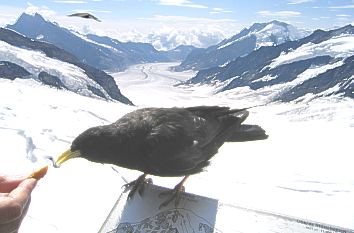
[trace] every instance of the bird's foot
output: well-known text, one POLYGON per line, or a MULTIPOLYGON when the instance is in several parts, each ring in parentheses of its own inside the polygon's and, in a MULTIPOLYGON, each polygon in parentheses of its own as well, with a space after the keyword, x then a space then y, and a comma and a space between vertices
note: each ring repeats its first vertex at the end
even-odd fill
POLYGON ((151 184, 153 183, 151 178, 148 179, 144 178, 148 175, 146 174, 144 174, 140 176, 135 180, 122 186, 125 190, 126 191, 129 189, 131 189, 128 195, 128 199, 131 199, 134 195, 137 190, 139 194, 141 196, 142 196, 145 188, 146 183, 147 184, 151 184))
POLYGON ((165 191, 160 193, 159 196, 160 197, 168 195, 170 195, 170 197, 159 206, 159 210, 160 209, 167 206, 174 200, 175 200, 175 208, 177 208, 180 202, 181 198, 181 193, 184 192, 185 192, 185 188, 183 185, 177 184, 173 190, 171 190, 165 191))

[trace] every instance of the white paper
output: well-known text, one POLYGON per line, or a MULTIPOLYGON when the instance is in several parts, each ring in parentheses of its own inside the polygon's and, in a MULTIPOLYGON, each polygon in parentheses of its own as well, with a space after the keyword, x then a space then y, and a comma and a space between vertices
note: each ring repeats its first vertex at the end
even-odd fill
POLYGON ((111 212, 99 232, 100 233, 128 233, 135 232, 158 233, 183 233, 200 232, 205 233, 238 232, 251 233, 262 232, 267 233, 274 232, 285 233, 289 232, 306 233, 318 232, 335 233, 353 233, 354 231, 346 229, 302 219, 294 218, 278 214, 244 208, 223 203, 215 199, 208 198, 187 193, 182 193, 180 202, 176 208, 174 200, 166 207, 159 209, 160 204, 165 201, 168 196, 160 196, 158 195, 167 189, 151 184, 145 186, 144 192, 141 197, 137 192, 132 199, 127 200, 128 191, 120 196, 111 212))

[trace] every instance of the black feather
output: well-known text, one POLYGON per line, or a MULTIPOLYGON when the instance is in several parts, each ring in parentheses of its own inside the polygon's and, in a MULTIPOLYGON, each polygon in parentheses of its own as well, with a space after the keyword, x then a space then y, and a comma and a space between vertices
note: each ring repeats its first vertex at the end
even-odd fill
POLYGON ((231 109, 227 107, 211 106, 198 106, 186 108, 143 108, 127 114, 112 124, 90 128, 78 136, 73 142, 71 147, 71 151, 80 150, 82 157, 94 162, 109 163, 128 168, 139 170, 145 173, 161 176, 184 176, 200 172, 209 164, 209 160, 216 154, 225 141, 243 141, 266 138, 265 130, 258 126, 242 125, 249 113, 244 109, 231 109))

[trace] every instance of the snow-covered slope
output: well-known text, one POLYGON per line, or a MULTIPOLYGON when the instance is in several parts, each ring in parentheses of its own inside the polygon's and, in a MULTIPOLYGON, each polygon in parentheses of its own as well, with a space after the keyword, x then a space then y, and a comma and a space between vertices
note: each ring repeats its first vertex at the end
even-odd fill
MULTIPOLYGON (((0 174, 27 174, 47 163, 46 156, 56 156, 66 149, 75 136, 90 125, 98 125, 112 122, 126 112, 130 111, 133 107, 117 102, 107 101, 100 99, 82 96, 67 91, 63 92, 40 84, 32 79, 18 79, 12 80, 0 79, 0 138, 1 142, 0 157, 0 174)), ((54 232, 97 232, 97 228, 104 220, 106 213, 111 209, 112 201, 119 195, 120 185, 112 187, 112 183, 103 180, 116 180, 120 183, 120 176, 110 168, 100 165, 96 165, 85 167, 80 165, 73 170, 68 167, 60 170, 50 169, 47 175, 48 179, 39 182, 37 191, 33 192, 31 209, 20 232, 38 232, 47 233, 54 232), (95 208, 96 216, 92 218, 85 214, 89 208, 95 208), (96 197, 100 196, 103 200, 88 204, 96 197), (110 190, 110 192, 101 193, 104 190, 110 190)))
POLYGON ((1 63, 0 72, 4 74, 1 78, 15 79, 16 78, 33 78, 40 81, 41 83, 61 89, 66 89, 79 94, 98 97, 115 100, 128 104, 132 104, 130 100, 121 94, 119 89, 111 76, 104 72, 81 62, 74 56, 62 49, 50 44, 25 37, 11 30, 0 28, 0 38, 1 48, 0 59, 1 63))
POLYGON ((76 93, 79 94, 92 97, 98 97, 91 91, 92 87, 98 90, 103 94, 106 99, 111 99, 107 93, 102 87, 92 80, 86 75, 84 70, 72 64, 67 63, 59 60, 48 57, 43 53, 39 51, 35 51, 16 47, 0 40, 0 61, 7 61, 19 65, 31 73, 33 78, 38 80, 38 76, 41 72, 45 72, 58 78, 64 85, 67 89, 76 93))
POLYGON ((271 64, 266 67, 273 69, 278 66, 291 63, 302 60, 310 59, 315 57, 324 56, 330 56, 334 58, 342 59, 354 55, 354 34, 342 34, 344 35, 335 36, 329 39, 319 43, 318 44, 310 42, 303 45, 295 49, 288 52, 285 52, 273 60, 271 64))
POLYGON ((199 70, 219 66, 224 66, 239 57, 244 56, 263 46, 274 46, 289 41, 301 39, 309 34, 307 31, 295 28, 294 26, 278 21, 272 21, 268 23, 255 23, 249 28, 245 28, 239 33, 228 39, 224 40, 218 44, 207 48, 203 50, 196 51, 188 56, 179 66, 174 68, 178 71, 190 69, 199 70))
POLYGON ((310 93, 312 97, 321 96, 326 96, 334 94, 354 97, 354 27, 350 25, 330 31, 324 31, 318 30, 309 36, 297 41, 292 41, 281 44, 277 46, 267 47, 263 47, 222 67, 213 68, 201 71, 187 83, 206 83, 223 82, 225 86, 220 91, 232 90, 247 87, 263 95, 267 93, 268 97, 268 101, 280 100, 289 101, 301 98, 309 98, 310 93))

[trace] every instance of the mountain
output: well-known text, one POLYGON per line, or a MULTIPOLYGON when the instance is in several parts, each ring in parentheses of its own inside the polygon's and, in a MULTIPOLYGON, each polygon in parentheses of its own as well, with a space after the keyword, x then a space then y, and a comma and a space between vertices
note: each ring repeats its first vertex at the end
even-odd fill
POLYGON ((169 61, 169 59, 155 49, 151 44, 130 42, 123 43, 111 38, 92 35, 85 36, 71 31, 58 25, 58 24, 47 21, 38 13, 31 15, 23 13, 16 22, 15 24, 6 26, 7 28, 18 32, 30 38, 51 43, 63 49, 77 57, 82 62, 101 70, 118 71, 122 71, 130 65, 148 62, 156 62, 169 61))
POLYGON ((180 45, 173 49, 165 51, 159 51, 155 49, 152 45, 148 43, 134 42, 121 42, 115 39, 105 36, 98 36, 93 34, 89 34, 85 36, 90 40, 94 41, 105 46, 108 46, 115 50, 122 51, 126 53, 130 53, 132 55, 126 58, 126 64, 150 63, 155 62, 165 62, 180 61, 185 59, 189 53, 193 51, 196 47, 189 45, 180 45))
POLYGON ((47 21, 38 13, 31 15, 23 13, 13 25, 7 25, 7 28, 18 32, 30 38, 51 43, 63 49, 77 57, 80 61, 102 70, 123 70, 125 66, 123 57, 118 52, 114 52, 110 49, 90 42, 79 36, 74 34, 66 28, 59 27, 58 24, 47 21))
POLYGON ((161 62, 165 62, 170 60, 161 53, 154 48, 151 44, 138 42, 121 42, 115 39, 105 36, 98 36, 93 34, 89 34, 85 37, 105 47, 109 47, 115 51, 119 51, 119 52, 127 55, 124 58, 124 62, 126 65, 142 63, 161 62))
POLYGON ((109 75, 104 72, 82 62, 74 56, 66 51, 51 44, 28 38, 13 31, 5 28, 0 28, 0 78, 14 79, 17 78, 33 78, 47 85, 53 86, 60 89, 66 89, 85 96, 97 96, 108 100, 111 99, 119 101, 126 104, 133 104, 128 98, 122 95, 114 79, 109 75))
POLYGON ((295 41, 289 41, 276 46, 266 47, 262 47, 252 52, 248 55, 238 58, 223 67, 216 67, 204 70, 198 72, 196 76, 186 82, 189 83, 208 83, 223 82, 227 84, 220 91, 231 90, 240 87, 247 87, 265 94, 271 100, 290 101, 303 98, 320 96, 339 95, 346 96, 354 98, 354 26, 348 25, 341 28, 329 31, 317 30, 310 35, 302 39, 295 41))
POLYGON ((295 40, 305 37, 309 33, 303 30, 300 30, 291 25, 277 21, 272 21, 268 23, 255 23, 250 28, 246 28, 237 34, 228 39, 223 40, 219 44, 203 49, 196 50, 192 53, 178 66, 174 68, 177 71, 181 71, 190 69, 199 70, 219 66, 223 66, 239 57, 244 56, 263 46, 274 46, 288 41, 295 40))
POLYGON ((167 51, 159 51, 163 54, 170 60, 173 61, 182 61, 193 51, 197 49, 197 48, 191 45, 180 45, 175 48, 167 51))

